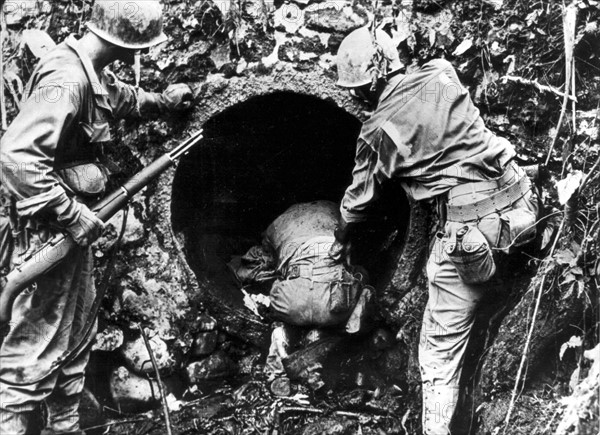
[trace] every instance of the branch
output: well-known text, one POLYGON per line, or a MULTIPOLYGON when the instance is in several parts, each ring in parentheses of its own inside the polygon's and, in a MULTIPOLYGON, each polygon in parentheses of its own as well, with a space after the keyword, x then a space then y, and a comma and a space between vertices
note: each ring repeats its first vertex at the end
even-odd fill
POLYGON ((141 324, 138 327, 148 352, 150 356, 153 367, 155 371, 158 382, 159 393, 160 393, 162 402, 165 421, 167 431, 167 435, 172 435, 172 430, 169 411, 168 405, 161 378, 156 360, 148 339, 148 338, 141 324))
POLYGON ((529 85, 534 87, 538 90, 542 92, 552 93, 558 96, 565 98, 565 97, 575 102, 578 102, 577 98, 573 95, 569 95, 552 86, 540 84, 537 80, 532 80, 523 78, 517 76, 508 75, 501 77, 501 80, 514 82, 525 85, 529 85))
POLYGON ((548 165, 552 152, 558 138, 565 114, 568 102, 568 95, 571 89, 571 74, 573 71, 573 59, 574 37, 575 27, 577 15, 577 7, 574 3, 563 10, 563 21, 565 49, 565 91, 560 115, 556 131, 548 152, 545 164, 548 165))
POLYGON ((5 17, 3 5, 4 2, 0 2, 0 86, 0 119, 1 127, 2 131, 6 131, 8 127, 7 122, 6 103, 5 99, 4 80, 4 57, 3 53, 5 34, 5 17))

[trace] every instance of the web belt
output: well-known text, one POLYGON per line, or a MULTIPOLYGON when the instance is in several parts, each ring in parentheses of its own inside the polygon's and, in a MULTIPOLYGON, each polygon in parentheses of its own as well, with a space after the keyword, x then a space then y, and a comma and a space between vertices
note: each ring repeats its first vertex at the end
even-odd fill
POLYGON ((448 193, 448 198, 450 203, 455 196, 456 197, 468 194, 489 191, 498 191, 510 184, 514 184, 524 172, 513 162, 508 164, 506 169, 500 177, 494 179, 461 184, 451 189, 448 193))
POLYGON ((511 206, 531 190, 530 182, 526 174, 516 182, 500 190, 486 198, 474 202, 469 204, 459 205, 447 205, 447 221, 466 223, 464 222, 476 221, 484 217, 493 213, 498 212, 511 206))

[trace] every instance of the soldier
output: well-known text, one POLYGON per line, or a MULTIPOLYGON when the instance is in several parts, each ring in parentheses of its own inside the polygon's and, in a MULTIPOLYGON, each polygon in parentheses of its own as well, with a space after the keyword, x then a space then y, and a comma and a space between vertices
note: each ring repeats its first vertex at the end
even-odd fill
POLYGON ((486 128, 466 89, 462 86, 451 64, 443 60, 432 60, 410 75, 401 73, 403 66, 391 38, 381 30, 374 32, 365 27, 354 31, 343 40, 337 55, 338 85, 348 89, 356 96, 376 106, 373 113, 363 126, 357 144, 352 184, 346 190, 341 206, 341 220, 335 232, 336 240, 329 254, 333 258, 341 261, 346 255, 359 223, 368 219, 382 187, 391 179, 399 179, 408 196, 418 201, 435 201, 443 230, 438 232, 427 266, 429 297, 423 318, 419 347, 419 358, 423 388, 423 431, 427 434, 439 435, 451 433, 451 421, 455 412, 465 351, 474 321, 477 306, 496 270, 495 260, 500 252, 509 253, 534 238, 538 206, 530 181, 523 170, 514 163, 515 149, 508 141, 495 135, 486 128))
POLYGON ((47 421, 43 434, 83 434, 79 424, 78 407, 84 384, 84 374, 94 334, 86 334, 86 325, 95 297, 93 278, 93 260, 90 245, 101 233, 103 224, 87 206, 103 195, 108 174, 103 155, 103 146, 111 140, 110 122, 115 119, 142 113, 176 111, 189 107, 193 94, 188 85, 172 85, 162 94, 149 93, 121 82, 105 68, 116 60, 132 63, 139 52, 168 40, 162 29, 162 6, 155 0, 129 1, 95 1, 87 33, 79 40, 71 36, 41 59, 25 90, 21 110, 3 137, 0 146, 0 156, 2 183, 12 197, 14 246, 13 266, 59 231, 69 233, 78 245, 63 262, 15 300, 10 328, 0 348, 0 434, 25 434, 33 412, 43 402, 47 409, 47 421), (83 349, 73 358, 66 358, 75 349, 83 349), (89 343, 80 342, 90 336, 89 343))

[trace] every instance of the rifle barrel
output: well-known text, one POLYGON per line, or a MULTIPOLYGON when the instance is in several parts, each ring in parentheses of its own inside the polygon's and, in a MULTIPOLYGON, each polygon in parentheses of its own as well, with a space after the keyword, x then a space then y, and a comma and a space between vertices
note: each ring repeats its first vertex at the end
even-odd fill
POLYGON ((146 167, 127 181, 119 188, 97 204, 93 209, 96 213, 98 218, 106 222, 119 210, 136 194, 150 182, 172 165, 182 156, 184 155, 203 138, 201 129, 183 143, 172 150, 168 153, 162 156, 146 167))

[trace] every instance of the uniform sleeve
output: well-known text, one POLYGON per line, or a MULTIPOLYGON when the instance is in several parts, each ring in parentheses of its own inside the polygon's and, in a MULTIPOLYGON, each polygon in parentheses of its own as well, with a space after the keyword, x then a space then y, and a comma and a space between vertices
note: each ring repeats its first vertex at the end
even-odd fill
POLYGON ((402 148, 399 148, 386 132, 382 128, 375 146, 371 146, 362 139, 358 139, 352 183, 346 190, 341 207, 342 218, 348 223, 364 221, 371 218, 374 212, 373 207, 379 198, 381 191, 381 185, 390 179, 395 178, 407 155, 402 148))
POLYGON ((56 150, 64 135, 72 134, 77 124, 79 103, 82 97, 82 86, 78 86, 72 77, 68 80, 57 75, 48 74, 39 83, 24 102, 19 113, 0 141, 0 181, 16 199, 19 215, 26 218, 43 215, 57 222, 61 226, 66 227, 79 218, 79 208, 75 201, 69 198, 53 173, 56 150))
POLYGON ((379 160, 378 153, 371 148, 364 140, 358 139, 355 161, 355 165, 352 173, 353 177, 352 184, 348 187, 342 200, 340 211, 343 219, 348 223, 366 221, 369 217, 369 207, 378 199, 380 187, 376 175, 376 168, 379 160))
POLYGON ((159 113, 164 110, 164 100, 163 95, 159 93, 147 92, 140 88, 125 83, 121 81, 111 72, 107 70, 102 74, 105 75, 106 87, 109 93, 111 107, 116 118, 141 117, 148 114, 159 113))

